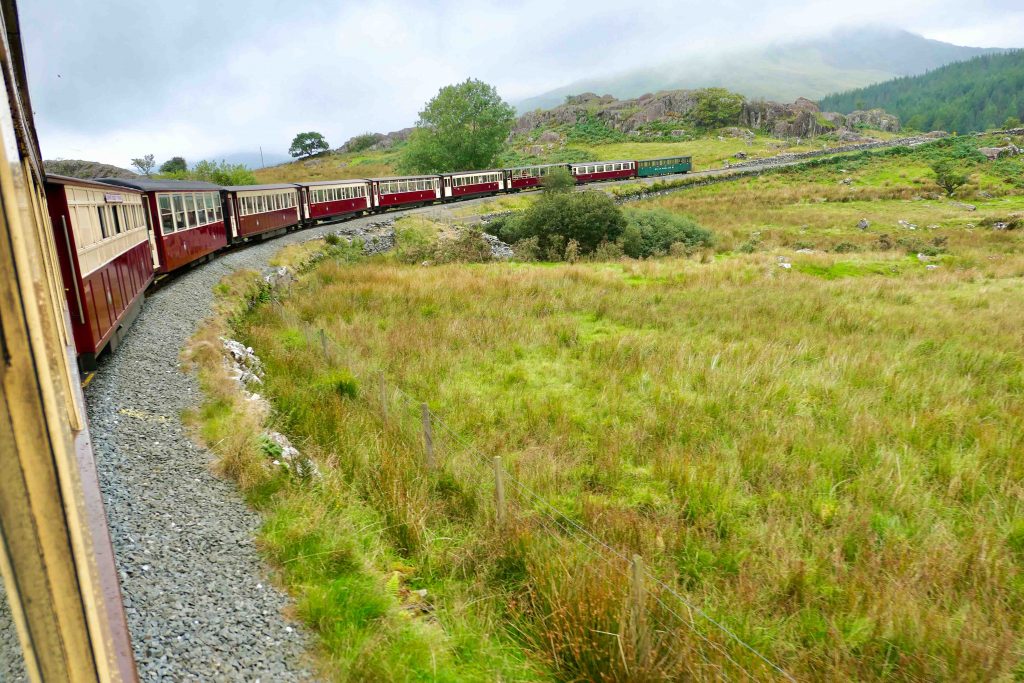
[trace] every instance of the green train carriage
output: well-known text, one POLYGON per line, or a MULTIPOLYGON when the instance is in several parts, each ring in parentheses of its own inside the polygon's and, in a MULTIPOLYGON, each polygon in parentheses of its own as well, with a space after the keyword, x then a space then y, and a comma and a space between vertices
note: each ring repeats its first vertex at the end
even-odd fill
POLYGON ((647 177, 663 175, 686 173, 692 171, 692 157, 687 156, 683 157, 675 157, 637 161, 638 177, 647 177))

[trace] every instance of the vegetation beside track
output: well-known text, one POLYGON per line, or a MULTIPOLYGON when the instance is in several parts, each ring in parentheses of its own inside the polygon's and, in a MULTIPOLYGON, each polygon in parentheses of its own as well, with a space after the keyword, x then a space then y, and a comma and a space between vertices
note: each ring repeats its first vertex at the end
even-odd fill
POLYGON ((665 196, 640 203, 689 216, 714 231, 717 252, 679 258, 550 264, 402 265, 401 254, 449 227, 424 215, 398 221, 399 256, 362 260, 339 248, 273 301, 225 285, 233 300, 257 303, 229 310, 206 334, 210 347, 228 327, 255 348, 267 367, 264 391, 275 407, 270 422, 319 463, 324 478, 310 483, 272 469, 254 422, 238 428, 234 412, 246 408, 217 373, 219 355, 202 364, 209 400, 199 418, 206 439, 267 520, 260 541, 298 601, 300 614, 321 636, 324 664, 337 679, 538 679, 580 680, 706 676, 731 664, 700 639, 706 637, 758 676, 769 673, 762 662, 706 622, 696 633, 651 602, 648 657, 628 638, 627 579, 572 541, 542 514, 554 506, 625 554, 638 553, 671 587, 798 679, 986 680, 1019 674, 1024 623, 1024 530, 1021 526, 1024 362, 1020 350, 1020 301, 1024 300, 1024 200, 1013 161, 981 162, 965 142, 935 148, 824 163, 665 196), (428 404, 468 445, 435 428, 438 468, 425 470, 418 407, 403 403, 395 388, 428 404), (543 503, 513 489, 507 525, 496 523, 489 457, 495 454, 543 503), (973 182, 958 199, 934 199, 930 155, 953 159, 972 172, 973 182), (389 380, 388 421, 380 408, 378 372, 389 380))

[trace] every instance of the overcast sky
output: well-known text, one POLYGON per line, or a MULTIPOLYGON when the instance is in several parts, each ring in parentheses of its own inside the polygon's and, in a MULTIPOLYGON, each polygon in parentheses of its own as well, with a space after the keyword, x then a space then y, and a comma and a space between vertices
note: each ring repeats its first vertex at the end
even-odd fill
POLYGON ((234 0, 155 2, 147 0, 23 0, 19 5, 33 105, 45 158, 79 158, 128 166, 131 158, 153 152, 159 162, 177 153, 192 161, 245 151, 285 152, 295 132, 320 130, 334 147, 366 130, 386 132, 414 124, 421 106, 442 86, 474 76, 495 85, 506 100, 515 101, 582 78, 686 57, 688 53, 728 50, 823 33, 842 25, 886 24, 957 44, 987 47, 1024 47, 1024 0, 717 0, 620 0, 408 1, 234 0))

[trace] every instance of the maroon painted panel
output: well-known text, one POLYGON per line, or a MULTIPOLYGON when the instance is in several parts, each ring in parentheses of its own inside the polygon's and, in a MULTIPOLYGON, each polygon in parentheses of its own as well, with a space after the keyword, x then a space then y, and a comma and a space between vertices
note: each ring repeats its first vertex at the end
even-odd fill
POLYGON ((368 197, 360 197, 351 199, 327 202, 313 203, 309 203, 310 218, 321 218, 348 213, 365 210, 369 208, 369 202, 368 197))
POLYGON ((289 208, 238 217, 238 236, 246 237, 299 224, 298 207, 289 208))
POLYGON ((379 195, 379 206, 385 207, 411 203, 419 203, 425 201, 433 201, 437 199, 437 191, 433 189, 429 190, 379 195))
POLYGON ((636 173, 636 169, 625 169, 620 171, 612 171, 588 174, 577 175, 575 176, 577 183, 581 183, 592 182, 611 179, 630 178, 635 177, 636 173))
POLYGON ((143 293, 153 279, 153 271, 148 242, 142 242, 85 277, 83 284, 83 311, 86 318, 86 324, 78 324, 77 314, 72 316, 78 352, 97 354, 103 349, 129 309, 143 293))
POLYGON ((527 178, 521 178, 517 179, 513 178, 511 181, 511 188, 516 189, 534 187, 541 185, 541 178, 537 177, 529 177, 527 178))
POLYGON ((490 183, 483 183, 458 187, 451 187, 453 196, 459 196, 495 192, 499 190, 499 182, 492 182, 490 183))
POLYGON ((177 269, 227 245, 226 235, 223 221, 219 221, 199 227, 164 235, 158 228, 157 233, 158 251, 161 261, 159 272, 166 273, 177 269))

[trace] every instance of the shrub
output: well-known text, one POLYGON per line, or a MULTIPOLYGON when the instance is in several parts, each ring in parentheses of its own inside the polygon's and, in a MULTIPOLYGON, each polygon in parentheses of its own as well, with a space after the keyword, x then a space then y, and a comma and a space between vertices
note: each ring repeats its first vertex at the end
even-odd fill
POLYGON ((324 236, 325 243, 332 246, 336 246, 341 242, 340 238, 337 234, 333 233, 329 233, 324 236))
POLYGON ((628 209, 626 213, 627 225, 622 235, 621 244, 624 254, 634 258, 644 258, 667 254, 675 244, 680 244, 686 253, 692 253, 696 248, 711 246, 713 241, 711 232, 699 226, 692 218, 663 209, 628 209))
POLYGON ((439 263, 477 263, 491 261, 493 257, 489 243, 484 240, 480 228, 467 228, 460 231, 457 237, 453 239, 443 239, 439 241, 434 251, 434 260, 439 263))
POLYGON ((602 242, 618 240, 626 225, 625 217, 612 198, 600 192, 547 192, 525 212, 519 220, 505 225, 507 233, 500 236, 504 240, 513 242, 536 236, 540 252, 550 259, 552 252, 558 253, 554 260, 561 259, 566 240, 575 240, 578 244, 578 252, 580 256, 592 253, 602 242))
POLYGON ((516 259, 520 261, 537 261, 540 257, 539 241, 537 237, 532 237, 520 240, 511 245, 516 259))
POLYGON ((848 242, 842 242, 837 244, 833 247, 832 251, 836 253, 849 253, 859 251, 859 247, 855 244, 848 242))

